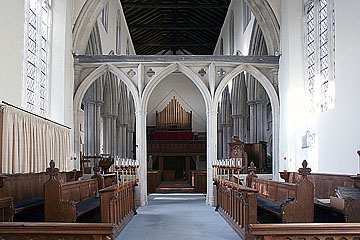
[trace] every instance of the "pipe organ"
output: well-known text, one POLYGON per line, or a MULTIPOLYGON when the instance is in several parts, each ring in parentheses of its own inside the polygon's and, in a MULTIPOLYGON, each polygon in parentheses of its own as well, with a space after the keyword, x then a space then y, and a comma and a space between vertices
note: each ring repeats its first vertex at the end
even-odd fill
POLYGON ((156 124, 157 128, 192 128, 192 112, 187 112, 180 104, 174 96, 170 102, 167 105, 161 112, 156 112, 156 124))

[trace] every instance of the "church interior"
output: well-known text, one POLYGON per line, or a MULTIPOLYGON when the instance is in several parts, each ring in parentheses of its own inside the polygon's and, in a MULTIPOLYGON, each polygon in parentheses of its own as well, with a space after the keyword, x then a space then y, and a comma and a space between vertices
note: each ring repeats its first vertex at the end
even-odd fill
POLYGON ((360 30, 351 30, 350 26, 358 26, 360 2, 355 0, 49 0, 1 0, 0 18, 5 21, 0 31, 3 37, 0 46, 0 138, 0 239, 263 239, 333 239, 360 239, 360 130, 356 130, 360 115, 356 110, 360 105, 358 73, 355 59, 360 49, 354 48, 360 41, 360 30))

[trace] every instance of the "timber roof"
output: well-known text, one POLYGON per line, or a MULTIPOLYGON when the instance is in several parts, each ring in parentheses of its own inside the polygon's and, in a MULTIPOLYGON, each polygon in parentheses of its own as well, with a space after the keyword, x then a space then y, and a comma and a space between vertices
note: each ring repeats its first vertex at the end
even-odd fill
POLYGON ((175 55, 177 51, 179 54, 206 55, 212 55, 222 27, 231 0, 121 0, 122 5, 135 49, 137 55, 171 54, 175 55))

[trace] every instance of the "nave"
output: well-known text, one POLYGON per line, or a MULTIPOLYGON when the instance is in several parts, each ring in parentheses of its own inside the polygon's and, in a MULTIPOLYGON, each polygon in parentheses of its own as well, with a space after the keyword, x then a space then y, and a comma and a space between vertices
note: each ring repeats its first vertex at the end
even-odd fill
POLYGON ((147 240, 169 239, 176 240, 180 239, 199 240, 205 239, 208 240, 230 240, 241 239, 225 220, 211 207, 205 205, 206 200, 204 194, 190 194, 175 193, 171 194, 153 194, 149 195, 149 202, 148 206, 138 208, 137 213, 116 239, 147 240))

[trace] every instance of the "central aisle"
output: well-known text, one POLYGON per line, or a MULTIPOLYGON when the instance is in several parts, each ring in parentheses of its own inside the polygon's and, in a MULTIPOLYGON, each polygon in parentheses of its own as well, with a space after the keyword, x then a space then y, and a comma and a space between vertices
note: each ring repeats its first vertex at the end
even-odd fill
POLYGON ((175 194, 151 194, 149 197, 149 205, 147 206, 138 208, 137 213, 117 238, 117 240, 190 240, 230 240, 241 239, 217 212, 212 207, 206 206, 204 194, 185 194, 177 193, 175 194))

